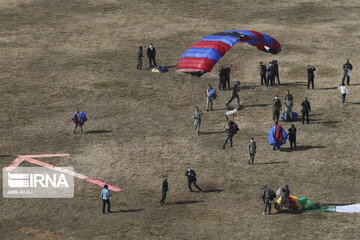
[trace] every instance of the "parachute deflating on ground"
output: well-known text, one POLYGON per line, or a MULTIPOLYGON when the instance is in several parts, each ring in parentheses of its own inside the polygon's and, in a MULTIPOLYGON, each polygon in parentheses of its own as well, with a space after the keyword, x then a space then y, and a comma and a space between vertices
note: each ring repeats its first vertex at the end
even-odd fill
POLYGON ((194 43, 189 49, 185 51, 177 65, 179 71, 187 73, 201 73, 210 72, 214 66, 236 42, 245 42, 258 48, 258 50, 274 54, 281 52, 281 46, 277 40, 266 34, 254 31, 244 30, 239 31, 226 31, 207 36, 194 43))
MULTIPOLYGON (((360 213, 360 204, 343 205, 337 206, 325 206, 321 207, 319 206, 309 199, 305 197, 298 197, 290 195, 289 198, 289 206, 290 210, 296 211, 317 212, 333 212, 354 213, 360 213)), ((279 197, 274 203, 274 205, 275 209, 279 211, 281 202, 281 197, 279 197)))

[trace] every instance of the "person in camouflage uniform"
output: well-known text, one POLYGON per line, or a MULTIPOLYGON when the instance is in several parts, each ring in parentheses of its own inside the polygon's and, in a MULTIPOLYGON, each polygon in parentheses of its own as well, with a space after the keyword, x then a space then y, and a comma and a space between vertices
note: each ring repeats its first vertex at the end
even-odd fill
POLYGON ((201 112, 197 106, 195 107, 195 111, 193 115, 194 122, 194 126, 196 133, 197 137, 199 134, 201 123, 201 118, 203 117, 201 117, 203 113, 201 112))
POLYGON ((253 137, 252 136, 248 147, 249 155, 249 157, 248 164, 252 163, 251 164, 255 163, 254 162, 254 158, 256 153, 256 143, 253 137))
POLYGON ((273 120, 276 122, 280 121, 279 120, 281 108, 281 102, 277 95, 276 95, 273 101, 273 120))
POLYGON ((287 91, 287 95, 284 98, 284 102, 285 110, 284 115, 285 113, 285 122, 293 120, 292 119, 292 115, 293 101, 293 97, 290 93, 288 89, 287 91))
POLYGON ((262 187, 263 192, 262 199, 264 203, 265 207, 264 209, 264 213, 262 214, 266 214, 267 210, 269 215, 270 213, 271 215, 271 203, 276 196, 276 195, 273 190, 265 186, 262 187))

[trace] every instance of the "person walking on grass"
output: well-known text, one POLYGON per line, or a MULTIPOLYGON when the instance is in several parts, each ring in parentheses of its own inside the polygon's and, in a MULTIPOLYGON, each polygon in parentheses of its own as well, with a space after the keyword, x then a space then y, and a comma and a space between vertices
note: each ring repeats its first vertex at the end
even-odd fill
POLYGON ((347 80, 347 85, 351 84, 350 83, 351 72, 353 68, 351 63, 350 62, 348 58, 346 62, 343 66, 343 73, 342 84, 346 83, 345 82, 345 77, 347 80))
POLYGON ((169 190, 168 186, 168 182, 167 178, 168 179, 166 175, 164 177, 163 175, 162 190, 162 196, 160 202, 160 204, 161 206, 165 205, 165 201, 167 196, 167 191, 169 190))
POLYGON ((342 85, 337 88, 340 90, 342 102, 342 105, 344 105, 346 100, 346 96, 350 93, 349 92, 347 88, 343 82, 342 85))
POLYGON ((196 181, 197 182, 196 172, 192 169, 190 168, 189 167, 185 173, 186 178, 187 176, 188 183, 188 187, 191 192, 193 192, 193 190, 191 186, 193 184, 201 193, 202 189, 197 185, 196 181))
POLYGON ((233 136, 237 133, 239 129, 237 124, 234 122, 230 120, 228 123, 228 128, 224 127, 224 128, 227 133, 227 137, 224 143, 223 148, 224 149, 225 149, 227 142, 230 141, 230 147, 234 146, 233 145, 233 141, 232 140, 233 136))
POLYGON ((225 106, 228 107, 228 106, 236 97, 237 101, 237 107, 235 108, 239 109, 240 107, 240 99, 239 95, 240 87, 240 81, 239 82, 238 80, 233 88, 232 95, 229 101, 227 102, 225 106))
POLYGON ((248 164, 254 164, 254 160, 257 148, 256 143, 253 137, 251 137, 250 142, 248 146, 248 150, 249 154, 248 164))
POLYGON ((103 203, 102 211, 104 215, 105 213, 105 209, 107 204, 107 209, 108 213, 111 213, 110 206, 111 208, 110 197, 111 195, 108 189, 108 185, 104 185, 104 189, 101 191, 101 195, 100 195, 102 199, 103 203))

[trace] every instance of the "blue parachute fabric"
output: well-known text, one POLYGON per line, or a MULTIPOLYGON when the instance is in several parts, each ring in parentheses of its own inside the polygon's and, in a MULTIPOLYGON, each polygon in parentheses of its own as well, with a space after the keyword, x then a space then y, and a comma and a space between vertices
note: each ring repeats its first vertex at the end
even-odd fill
MULTIPOLYGON (((292 120, 294 120, 294 121, 298 119, 298 113, 296 112, 292 112, 292 120)), ((281 120, 282 118, 284 121, 285 117, 285 114, 281 116, 281 120)))
POLYGON ((268 135, 268 144, 273 145, 277 145, 278 143, 276 139, 275 138, 276 127, 274 126, 269 130, 268 135))
POLYGON ((210 35, 201 39, 200 41, 220 41, 225 43, 231 46, 232 46, 240 40, 240 39, 235 37, 229 36, 212 35, 210 35))
POLYGON ((165 73, 163 72, 168 72, 169 71, 168 68, 164 67, 160 67, 158 68, 160 72, 165 73))
POLYGON ((79 114, 81 122, 82 121, 86 121, 87 119, 87 114, 84 112, 80 112, 79 114))
POLYGON ((277 146, 277 147, 286 143, 288 136, 286 132, 282 126, 282 141, 280 145, 275 137, 277 129, 276 126, 274 126, 269 130, 268 135, 268 144, 272 145, 277 146))
POLYGON ((182 55, 182 58, 190 57, 203 58, 207 58, 212 60, 216 62, 220 60, 222 57, 222 56, 216 49, 206 48, 192 48, 188 50, 182 55))

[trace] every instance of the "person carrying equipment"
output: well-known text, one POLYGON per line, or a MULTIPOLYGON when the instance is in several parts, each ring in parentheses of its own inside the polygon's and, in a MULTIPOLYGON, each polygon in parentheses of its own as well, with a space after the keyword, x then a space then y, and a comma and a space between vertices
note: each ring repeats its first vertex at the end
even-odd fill
POLYGON ((223 146, 223 148, 224 150, 226 145, 228 141, 229 139, 230 141, 230 147, 234 146, 233 145, 232 139, 235 134, 237 133, 239 129, 237 124, 234 122, 230 120, 228 123, 228 128, 224 128, 228 135, 223 146))
POLYGON ((81 130, 82 133, 83 131, 83 126, 84 124, 87 120, 87 114, 84 112, 79 112, 79 109, 77 109, 77 111, 72 115, 72 119, 75 125, 73 132, 75 135, 77 127, 79 126, 81 130))
POLYGON ((209 110, 213 111, 213 100, 216 99, 217 96, 216 91, 214 88, 212 88, 211 84, 209 84, 207 90, 206 88, 205 92, 207 99, 206 107, 206 111, 210 111, 209 110))

